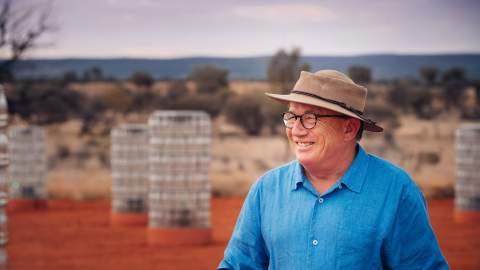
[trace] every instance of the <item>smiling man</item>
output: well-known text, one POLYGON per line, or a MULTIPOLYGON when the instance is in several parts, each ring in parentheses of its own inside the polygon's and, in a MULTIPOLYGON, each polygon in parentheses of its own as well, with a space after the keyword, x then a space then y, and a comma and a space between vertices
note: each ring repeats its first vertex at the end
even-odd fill
POLYGON ((289 95, 267 94, 270 98, 288 104, 289 110, 282 115, 287 135, 297 160, 265 173, 251 188, 246 198, 219 269, 449 269, 442 255, 429 221, 424 197, 409 175, 391 163, 366 152, 359 144, 363 131, 382 132, 382 128, 363 116, 367 93, 367 89, 355 83, 344 74, 331 70, 323 70, 315 73, 303 72, 289 95))

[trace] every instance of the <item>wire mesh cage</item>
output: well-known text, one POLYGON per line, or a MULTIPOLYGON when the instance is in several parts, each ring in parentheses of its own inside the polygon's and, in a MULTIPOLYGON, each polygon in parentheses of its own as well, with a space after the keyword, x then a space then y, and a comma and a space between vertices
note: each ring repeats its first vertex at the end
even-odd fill
POLYGON ((0 85, 0 269, 6 268, 7 260, 7 255, 6 251, 3 246, 7 244, 8 240, 7 218, 7 214, 6 209, 8 198, 7 170, 9 162, 8 155, 8 138, 6 132, 8 121, 8 110, 7 101, 4 90, 2 85, 0 85))
POLYGON ((147 195, 148 193, 148 187, 149 167, 148 163, 149 153, 149 133, 147 124, 125 124, 117 128, 114 128, 111 132, 111 158, 112 180, 112 211, 119 213, 147 213, 148 205, 147 195))
POLYGON ((8 138, 6 133, 6 129, 8 122, 8 108, 4 90, 2 85, 0 85, 0 207, 4 207, 6 205, 8 198, 7 172, 7 168, 9 163, 8 152, 8 138))
POLYGON ((3 87, 4 86, 0 85, 0 269, 6 268, 6 264, 7 258, 6 251, 3 246, 8 242, 7 216, 6 209, 8 198, 7 168, 9 164, 8 151, 8 138, 6 133, 6 129, 8 122, 8 109, 7 102, 3 87))
POLYGON ((46 150, 47 136, 45 129, 37 126, 12 126, 8 132, 9 138, 8 149, 10 161, 8 168, 7 179, 9 187, 9 194, 11 199, 46 199, 46 179, 48 171, 46 150))
POLYGON ((456 167, 455 202, 456 210, 465 211, 477 212, 478 219, 480 220, 480 175, 477 170, 480 166, 480 124, 466 124, 456 130, 456 167))
POLYGON ((211 123, 209 115, 201 111, 156 111, 149 117, 150 139, 150 150, 149 154, 150 166, 149 215, 149 227, 156 228, 210 228, 210 188, 208 177, 210 158, 211 130, 211 123))
POLYGON ((1 207, 5 206, 8 200, 8 194, 7 173, 7 169, 9 164, 8 151, 8 139, 6 134, 2 131, 0 131, 0 207, 1 207))

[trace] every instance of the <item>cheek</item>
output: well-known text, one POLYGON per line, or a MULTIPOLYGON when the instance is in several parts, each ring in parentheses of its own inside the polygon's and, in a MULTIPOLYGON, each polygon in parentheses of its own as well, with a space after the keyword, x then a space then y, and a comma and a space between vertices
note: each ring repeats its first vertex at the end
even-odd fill
POLYGON ((340 135, 338 131, 339 130, 337 130, 331 126, 326 124, 322 124, 319 128, 315 134, 316 136, 317 143, 323 148, 331 146, 332 144, 336 144, 337 141, 340 135))
POLYGON ((291 140, 292 140, 292 129, 286 128, 285 131, 286 134, 288 139, 291 140))
POLYGON ((341 131, 341 127, 332 125, 328 124, 322 123, 320 127, 321 127, 321 136, 323 136, 326 141, 336 140, 344 138, 343 137, 343 135, 341 131))

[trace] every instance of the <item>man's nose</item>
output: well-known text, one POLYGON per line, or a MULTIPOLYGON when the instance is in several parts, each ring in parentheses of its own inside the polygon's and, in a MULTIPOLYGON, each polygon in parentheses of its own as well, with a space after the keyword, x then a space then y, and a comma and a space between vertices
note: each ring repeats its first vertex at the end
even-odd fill
POLYGON ((297 118, 294 123, 293 127, 292 128, 292 135, 297 136, 302 136, 307 134, 308 133, 308 129, 304 128, 302 124, 300 118, 297 118))

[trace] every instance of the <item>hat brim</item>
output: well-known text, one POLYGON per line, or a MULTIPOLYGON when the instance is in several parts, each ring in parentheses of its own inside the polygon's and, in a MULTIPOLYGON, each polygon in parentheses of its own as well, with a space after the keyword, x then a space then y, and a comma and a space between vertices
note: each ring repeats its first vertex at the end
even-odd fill
POLYGON ((360 120, 364 123, 364 129, 368 131, 375 132, 382 132, 383 128, 379 126, 373 121, 346 109, 336 104, 331 103, 317 98, 303 95, 292 93, 284 95, 280 94, 264 93, 269 97, 277 101, 283 102, 285 103, 290 102, 294 102, 316 106, 328 109, 342 114, 347 115, 360 120))

